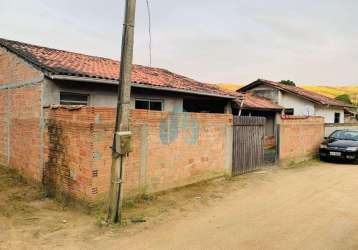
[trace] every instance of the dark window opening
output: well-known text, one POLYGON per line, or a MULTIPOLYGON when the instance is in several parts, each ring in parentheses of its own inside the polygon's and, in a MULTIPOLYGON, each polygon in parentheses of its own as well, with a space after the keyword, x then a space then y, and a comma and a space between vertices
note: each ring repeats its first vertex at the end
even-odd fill
POLYGON ((149 101, 140 100, 136 100, 135 105, 135 109, 144 109, 149 110, 149 101))
POLYGON ((161 111, 162 111, 162 102, 158 101, 151 101, 150 104, 150 110, 161 111))
POLYGON ((340 113, 335 113, 334 119, 334 123, 340 123, 341 115, 340 113))
POLYGON ((206 100, 188 99, 184 99, 183 102, 183 108, 184 112, 206 113, 224 113, 227 102, 226 101, 212 100, 206 100))
POLYGON ((163 111, 163 102, 160 100, 152 100, 138 99, 136 100, 135 101, 135 109, 151 110, 154 111, 163 111))
POLYGON ((87 106, 88 104, 89 95, 85 94, 74 93, 66 92, 60 92, 60 104, 63 105, 82 105, 87 106))
POLYGON ((294 109, 285 109, 284 112, 285 115, 294 115, 294 109))

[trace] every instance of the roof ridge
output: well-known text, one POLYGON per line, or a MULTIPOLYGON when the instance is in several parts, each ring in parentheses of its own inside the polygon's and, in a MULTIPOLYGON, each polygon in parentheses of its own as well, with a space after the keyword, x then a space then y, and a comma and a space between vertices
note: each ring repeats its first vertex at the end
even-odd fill
MULTIPOLYGON (((46 75, 57 75, 72 76, 86 78, 93 78, 107 80, 118 80, 120 71, 120 61, 108 58, 52 48, 38 45, 0 38, 0 46, 15 54, 40 70, 46 75)), ((232 94, 209 83, 201 82, 183 75, 175 73, 167 69, 156 67, 151 67, 137 64, 133 64, 132 82, 157 87, 170 88, 180 90, 187 90, 200 95, 215 95, 221 97, 227 97, 234 98, 232 94)))
MULTIPOLYGON (((14 43, 21 46, 22 45, 34 47, 40 49, 46 49, 59 52, 70 53, 76 55, 107 60, 108 61, 116 62, 116 63, 120 64, 120 60, 114 59, 107 57, 92 55, 84 53, 71 51, 62 49, 58 49, 40 45, 32 44, 33 43, 21 42, 16 40, 12 40, 3 38, 0 37, 0 46, 5 46, 3 47, 9 48, 9 45, 5 44, 4 45, 3 40, 6 44, 6 42, 14 43)), ((185 76, 181 74, 175 73, 167 69, 161 67, 157 67, 149 66, 138 64, 133 64, 134 67, 142 67, 142 68, 158 70, 164 71, 173 75, 176 76, 184 77, 189 80, 202 84, 208 84, 209 86, 209 83, 201 82, 189 77, 185 76)), ((18 49, 11 48, 11 50, 16 50, 18 49)))
POLYGON ((25 45, 38 48, 41 49, 46 49, 61 52, 69 53, 77 55, 85 56, 90 57, 95 57, 100 59, 104 59, 106 60, 120 62, 119 60, 113 59, 107 57, 99 56, 92 55, 80 52, 70 51, 71 50, 58 49, 46 46, 34 44, 26 42, 21 42, 16 40, 12 40, 3 38, 0 37, 0 45, 7 47, 7 45, 2 43, 2 41, 14 43, 21 45, 25 45))

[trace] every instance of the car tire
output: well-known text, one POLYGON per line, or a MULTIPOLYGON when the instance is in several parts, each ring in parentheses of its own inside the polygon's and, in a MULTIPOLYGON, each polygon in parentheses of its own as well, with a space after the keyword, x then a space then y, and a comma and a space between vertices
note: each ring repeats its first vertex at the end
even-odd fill
POLYGON ((319 157, 320 161, 325 162, 327 161, 327 157, 321 156, 319 157))
POLYGON ((356 156, 356 159, 354 160, 354 164, 358 165, 358 153, 356 156))

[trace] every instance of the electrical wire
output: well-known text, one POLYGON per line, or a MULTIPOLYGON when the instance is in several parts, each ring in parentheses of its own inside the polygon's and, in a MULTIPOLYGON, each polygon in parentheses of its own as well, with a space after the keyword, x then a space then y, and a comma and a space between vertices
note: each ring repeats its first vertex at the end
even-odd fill
POLYGON ((152 29, 151 25, 152 27, 151 18, 151 9, 150 0, 146 0, 147 9, 148 15, 148 26, 149 42, 149 65, 151 68, 152 64, 152 34, 151 29, 152 29))

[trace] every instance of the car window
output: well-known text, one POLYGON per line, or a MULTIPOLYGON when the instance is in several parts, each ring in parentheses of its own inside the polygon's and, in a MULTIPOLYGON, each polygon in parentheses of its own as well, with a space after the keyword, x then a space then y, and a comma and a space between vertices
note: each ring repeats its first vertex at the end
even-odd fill
POLYGON ((342 140, 353 140, 358 141, 358 131, 335 131, 330 137, 330 138, 342 140))

